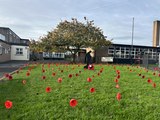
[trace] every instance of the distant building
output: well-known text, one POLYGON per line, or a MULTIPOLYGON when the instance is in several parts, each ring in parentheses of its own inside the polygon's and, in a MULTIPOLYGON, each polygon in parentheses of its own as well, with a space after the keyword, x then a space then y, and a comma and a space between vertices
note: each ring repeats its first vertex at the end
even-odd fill
POLYGON ((27 39, 22 39, 9 28, 4 27, 0 27, 0 62, 4 62, 12 60, 29 60, 29 42, 31 42, 27 39))
POLYGON ((10 44, 8 44, 8 43, 4 41, 0 38, 0 62, 3 62, 11 60, 11 50, 10 52, 11 48, 10 44))
POLYGON ((97 63, 111 62, 112 63, 130 64, 132 62, 134 64, 138 64, 142 63, 142 61, 145 53, 146 54, 147 54, 149 62, 150 63, 157 63, 159 59, 160 48, 156 47, 148 46, 132 45, 134 46, 132 48, 131 45, 118 44, 113 44, 107 47, 102 47, 96 50, 95 53, 95 58, 97 63), (110 61, 111 57, 113 61, 110 61), (104 59, 105 58, 107 59, 104 59), (104 61, 105 60, 107 61, 104 61))
POLYGON ((153 47, 155 47, 160 46, 160 21, 154 21, 153 26, 153 47))

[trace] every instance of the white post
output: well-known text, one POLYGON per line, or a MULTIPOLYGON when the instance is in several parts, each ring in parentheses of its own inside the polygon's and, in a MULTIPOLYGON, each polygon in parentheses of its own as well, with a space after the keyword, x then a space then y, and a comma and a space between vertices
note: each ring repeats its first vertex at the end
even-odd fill
POLYGON ((159 69, 160 67, 160 52, 159 54, 159 69))

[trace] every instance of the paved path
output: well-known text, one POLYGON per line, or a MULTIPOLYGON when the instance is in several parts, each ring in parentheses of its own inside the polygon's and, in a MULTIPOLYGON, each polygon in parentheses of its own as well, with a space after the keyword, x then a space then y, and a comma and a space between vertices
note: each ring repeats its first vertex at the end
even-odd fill
POLYGON ((32 63, 70 63, 68 61, 62 60, 43 60, 39 61, 11 61, 3 63, 0 63, 0 81, 1 79, 5 73, 10 73, 14 71, 23 66, 25 65, 23 64, 32 63))
POLYGON ((4 74, 6 73, 10 73, 18 69, 19 67, 24 66, 24 64, 28 63, 30 61, 8 61, 10 62, 0 63, 0 78, 3 77, 4 74))

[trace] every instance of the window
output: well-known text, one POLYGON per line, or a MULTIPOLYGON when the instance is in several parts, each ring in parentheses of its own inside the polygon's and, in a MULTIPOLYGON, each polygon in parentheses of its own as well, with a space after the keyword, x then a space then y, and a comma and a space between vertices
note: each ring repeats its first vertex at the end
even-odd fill
POLYGON ((0 35, 0 39, 4 41, 5 41, 5 36, 1 34, 0 35))
POLYGON ((7 54, 8 54, 7 48, 4 48, 4 53, 7 54))
POLYGON ((0 55, 2 55, 3 51, 1 44, 0 47, 0 55))
POLYGON ((16 48, 16 55, 23 55, 23 48, 16 48))
POLYGON ((119 51, 120 49, 120 47, 116 47, 116 50, 119 51))
POLYGON ((109 54, 113 55, 114 53, 114 48, 109 48, 108 50, 108 54, 109 54))
POLYGON ((127 53, 125 58, 130 58, 130 55, 128 54, 127 53))
POLYGON ((153 49, 153 52, 156 52, 156 49, 153 49))

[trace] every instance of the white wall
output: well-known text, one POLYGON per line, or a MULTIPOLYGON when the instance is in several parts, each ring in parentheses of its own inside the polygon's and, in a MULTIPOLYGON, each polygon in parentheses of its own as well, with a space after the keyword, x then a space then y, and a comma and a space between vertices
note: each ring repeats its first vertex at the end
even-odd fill
POLYGON ((29 52, 29 46, 25 46, 15 45, 11 45, 11 60, 29 60, 30 55, 29 52), (16 52, 16 48, 22 48, 23 50, 23 54, 21 55, 17 55, 16 52))

